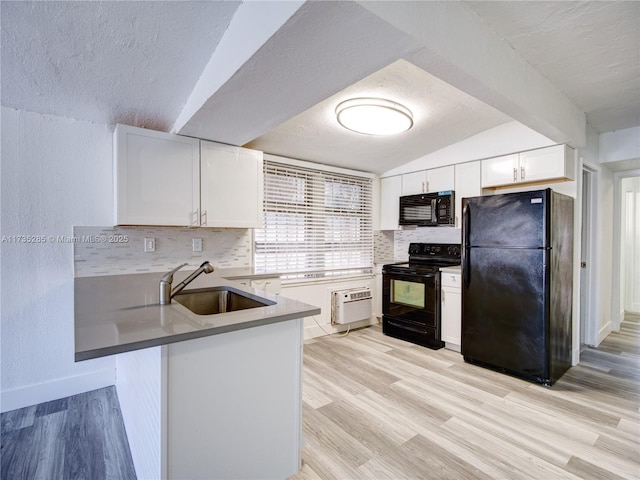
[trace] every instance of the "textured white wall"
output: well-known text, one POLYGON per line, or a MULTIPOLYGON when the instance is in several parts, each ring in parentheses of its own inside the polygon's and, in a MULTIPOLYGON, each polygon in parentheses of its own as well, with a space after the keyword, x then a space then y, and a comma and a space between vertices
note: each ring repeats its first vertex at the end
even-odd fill
POLYGON ((73 274, 73 245, 55 241, 57 235, 73 235, 73 225, 108 225, 113 223, 112 126, 14 110, 2 107, 1 190, 2 243, 1 248, 1 332, 1 374, 0 383, 3 411, 66 396, 100 387, 114 377, 115 362, 110 358, 74 363, 73 274), (16 235, 44 236, 43 243, 27 243, 16 235))

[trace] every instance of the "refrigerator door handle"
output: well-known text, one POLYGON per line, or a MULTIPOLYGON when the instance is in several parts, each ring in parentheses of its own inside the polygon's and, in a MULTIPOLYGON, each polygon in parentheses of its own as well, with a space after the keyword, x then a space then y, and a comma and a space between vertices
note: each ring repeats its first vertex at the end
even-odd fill
POLYGON ((468 250, 469 246, 469 233, 470 213, 470 209, 469 204, 465 204, 462 215, 463 215, 462 230, 462 249, 461 253, 462 275, 465 287, 469 288, 470 280, 469 276, 470 272, 468 263, 469 261, 469 254, 468 250))

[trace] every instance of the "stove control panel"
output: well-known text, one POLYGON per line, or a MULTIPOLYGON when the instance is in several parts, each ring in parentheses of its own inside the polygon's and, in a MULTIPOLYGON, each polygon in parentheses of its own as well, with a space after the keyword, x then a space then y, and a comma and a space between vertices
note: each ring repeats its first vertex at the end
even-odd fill
POLYGON ((461 244, 442 244, 420 243, 411 243, 408 251, 410 259, 430 258, 433 259, 452 259, 450 260, 460 259, 461 255, 461 244))

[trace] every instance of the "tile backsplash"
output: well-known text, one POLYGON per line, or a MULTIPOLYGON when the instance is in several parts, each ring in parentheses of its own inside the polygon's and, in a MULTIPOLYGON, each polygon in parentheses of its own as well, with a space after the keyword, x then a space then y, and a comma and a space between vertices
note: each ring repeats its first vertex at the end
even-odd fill
POLYGON ((394 231, 374 231, 374 264, 380 264, 389 263, 394 260, 394 231))
POLYGON ((186 261, 191 266, 198 267, 204 260, 209 260, 216 268, 247 267, 252 266, 252 237, 250 229, 225 229, 158 227, 74 227, 74 274, 79 277, 167 271, 186 261), (144 238, 155 238, 155 252, 144 252, 144 238), (192 252, 192 242, 193 238, 202 239, 202 252, 192 252))
POLYGON ((461 230, 448 227, 425 227, 421 228, 394 231, 394 257, 395 261, 403 261, 408 259, 408 252, 409 244, 413 242, 430 243, 461 243, 461 230))
MULTIPOLYGON (((252 237, 250 229, 219 229, 163 227, 88 227, 76 226, 74 230, 74 275, 80 277, 167 271, 186 261, 191 266, 196 267, 206 260, 211 261, 216 268, 251 267, 253 263, 252 256, 252 237), (144 238, 155 238, 155 252, 144 252, 144 238), (194 238, 202 239, 202 252, 192 252, 192 242, 194 238)), ((460 243, 461 230, 450 228, 428 228, 427 227, 394 231, 374 231, 374 263, 385 263, 395 261, 405 261, 408 257, 408 247, 411 242, 438 243, 460 243)))

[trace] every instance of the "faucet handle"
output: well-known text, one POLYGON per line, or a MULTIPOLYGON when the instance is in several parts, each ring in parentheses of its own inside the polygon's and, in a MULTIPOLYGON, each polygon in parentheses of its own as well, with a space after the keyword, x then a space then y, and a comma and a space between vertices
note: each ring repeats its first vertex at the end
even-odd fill
POLYGON ((171 290, 172 286, 173 276, 176 271, 189 264, 185 263, 164 274, 160 280, 159 285, 159 300, 161 305, 167 304, 171 302, 171 290))
POLYGON ((166 282, 171 283, 173 279, 173 275, 184 266, 188 265, 188 263, 183 263, 183 264, 176 267, 170 271, 164 274, 162 278, 161 277, 161 282, 166 282))

